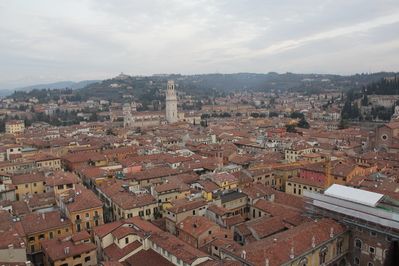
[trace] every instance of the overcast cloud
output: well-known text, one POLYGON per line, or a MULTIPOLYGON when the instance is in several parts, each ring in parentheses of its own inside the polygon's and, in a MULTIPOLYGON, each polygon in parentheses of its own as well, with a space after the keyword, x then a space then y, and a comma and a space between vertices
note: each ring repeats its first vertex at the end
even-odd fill
POLYGON ((0 0, 0 89, 12 88, 34 84, 68 80, 75 81, 112 78, 123 72, 130 75, 151 75, 155 73, 175 73, 188 74, 252 72, 259 73, 275 72, 349 74, 384 71, 399 71, 399 1, 359 1, 342 0, 277 1, 255 0, 251 1, 217 0, 160 0, 156 1, 114 0, 67 0, 0 0))

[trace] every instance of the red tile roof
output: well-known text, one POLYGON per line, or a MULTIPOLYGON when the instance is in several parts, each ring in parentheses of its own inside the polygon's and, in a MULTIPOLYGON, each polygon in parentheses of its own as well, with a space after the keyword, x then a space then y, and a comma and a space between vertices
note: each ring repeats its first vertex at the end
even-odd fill
POLYGON ((30 214, 21 218, 22 228, 23 226, 23 232, 26 235, 54 228, 65 226, 72 225, 71 221, 61 216, 60 211, 53 211, 49 212, 36 214, 30 214))
POLYGON ((63 259, 88 252, 96 250, 96 245, 90 241, 90 234, 85 231, 77 233, 68 236, 42 241, 40 242, 42 249, 52 261, 55 261, 63 259), (86 240, 90 242, 85 242, 77 244, 75 243, 79 240, 86 240), (64 252, 66 247, 69 249, 68 252, 64 252))
POLYGON ((163 266, 171 266, 176 265, 169 261, 164 257, 153 250, 151 249, 147 249, 149 250, 141 250, 128 258, 128 259, 125 260, 131 265, 138 266, 148 266, 152 265, 163 266))
POLYGON ((150 241, 151 241, 173 255, 185 262, 191 264, 200 258, 209 257, 208 255, 191 246, 187 244, 183 241, 178 238, 167 232, 158 232, 153 234, 149 237, 150 241))
POLYGON ((118 247, 115 243, 113 243, 105 248, 103 250, 110 260, 118 260, 122 258, 132 252, 142 247, 142 244, 138 241, 137 240, 131 243, 130 243, 123 248, 122 249, 118 247))
POLYGON ((92 190, 87 189, 82 186, 78 186, 75 190, 69 190, 68 195, 63 194, 62 199, 63 197, 63 201, 67 204, 68 211, 71 213, 78 212, 85 210, 88 210, 96 208, 100 208, 104 205, 103 204, 97 197, 92 190))

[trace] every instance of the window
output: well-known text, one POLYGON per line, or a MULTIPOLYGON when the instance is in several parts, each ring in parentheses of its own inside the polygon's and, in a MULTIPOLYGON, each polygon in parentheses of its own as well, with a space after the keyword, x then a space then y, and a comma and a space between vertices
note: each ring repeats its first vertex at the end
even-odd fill
POLYGON ((125 244, 128 244, 129 242, 129 238, 127 236, 125 239, 125 244))
POLYGON ((39 240, 45 239, 45 238, 44 234, 40 234, 39 236, 39 240))
POLYGON ((144 212, 143 211, 139 211, 139 215, 140 217, 144 216, 144 212))
POLYGON ((85 262, 88 262, 92 259, 90 258, 92 257, 88 256, 86 257, 85 258, 85 262))
POLYGON ((97 226, 99 225, 99 221, 97 220, 94 221, 96 227, 97 226))
POLYGON ((37 187, 37 183, 34 183, 33 186, 36 187, 37 187))
POLYGON ((361 249, 362 248, 362 244, 361 240, 357 239, 355 241, 355 247, 361 249))
POLYGON ((28 184, 27 185, 26 183, 25 188, 28 188, 28 184))
POLYGON ((370 246, 369 247, 369 253, 375 254, 375 248, 370 246))
POLYGON ((194 209, 192 212, 194 216, 195 214, 196 216, 195 212, 196 213, 194 209))
POLYGON ((320 260, 319 264, 322 264, 326 262, 326 258, 327 252, 328 251, 327 247, 323 247, 320 252, 319 254, 320 260))
POLYGON ((367 266, 373 266, 375 265, 371 262, 369 262, 368 261, 367 266))
POLYGON ((373 236, 377 236, 377 233, 374 231, 370 231, 370 235, 373 236))
POLYGON ((36 246, 32 245, 30 247, 31 252, 34 253, 35 251, 35 247, 36 246))
POLYGON ((337 243, 336 245, 336 249, 337 255, 341 254, 342 252, 343 242, 343 238, 339 238, 337 243))
POLYGON ((89 213, 85 213, 85 217, 88 218, 90 217, 89 213))
POLYGON ((69 233, 69 228, 65 228, 65 233, 69 233))
POLYGON ((80 220, 80 215, 76 215, 76 220, 80 220))
POLYGON ((356 229, 357 231, 362 232, 363 230, 363 228, 361 227, 356 227, 356 229))
POLYGON ((90 222, 86 222, 86 229, 90 229, 90 222))
POLYGON ((207 233, 210 235, 213 233, 210 231, 207 233))
POLYGON ((298 266, 307 266, 308 265, 308 261, 307 258, 302 258, 298 264, 298 266))
POLYGON ((49 239, 55 238, 54 237, 53 232, 49 232, 49 239))
POLYGON ((64 189, 64 185, 58 185, 58 189, 60 190, 64 189))
POLYGON ((79 254, 74 256, 73 255, 73 259, 81 258, 81 255, 79 254))
POLYGON ((354 264, 356 265, 360 265, 360 259, 357 257, 355 257, 354 260, 354 264))
POLYGON ((82 231, 81 230, 81 224, 78 224, 76 225, 77 231, 78 232, 82 231))
POLYGON ((34 242, 35 241, 35 237, 33 236, 34 237, 29 237, 29 242, 34 242))
POLYGON ((61 230, 57 230, 57 234, 60 235, 61 235, 61 230))
POLYGON ((146 215, 150 215, 151 213, 151 209, 147 209, 146 211, 146 215))

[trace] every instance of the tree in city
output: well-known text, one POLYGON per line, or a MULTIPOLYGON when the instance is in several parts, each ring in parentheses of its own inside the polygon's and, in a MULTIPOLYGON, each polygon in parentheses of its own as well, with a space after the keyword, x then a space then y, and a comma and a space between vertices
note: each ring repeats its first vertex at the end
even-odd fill
POLYGON ((286 130, 286 132, 295 133, 297 133, 296 126, 296 124, 285 124, 286 130))
POLYGON ((297 124, 298 127, 308 129, 310 128, 310 125, 306 120, 304 116, 297 124))
POLYGON ((349 124, 348 120, 344 119, 341 119, 338 126, 338 129, 344 129, 349 128, 349 124))

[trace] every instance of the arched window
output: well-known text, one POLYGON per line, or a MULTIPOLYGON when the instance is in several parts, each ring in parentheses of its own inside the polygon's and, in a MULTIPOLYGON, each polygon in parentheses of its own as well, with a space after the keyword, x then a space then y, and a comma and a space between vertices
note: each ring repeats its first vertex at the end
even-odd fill
POLYGON ((326 262, 327 251, 328 251, 327 247, 323 247, 320 251, 319 256, 320 260, 319 264, 322 264, 326 262))
POLYGON ((362 248, 362 244, 361 240, 357 239, 355 241, 355 247, 361 249, 362 248))
POLYGON ((373 266, 375 265, 371 262, 369 262, 368 261, 367 266, 373 266))
POLYGON ((308 262, 307 258, 303 258, 299 261, 298 266, 308 266, 308 262))
POLYGON ((354 260, 354 265, 360 265, 360 259, 357 257, 355 257, 354 260))
POLYGON ((386 258, 388 255, 389 250, 387 249, 385 249, 384 252, 384 257, 382 258, 386 258))
POLYGON ((342 253, 343 242, 343 238, 341 237, 340 237, 337 242, 336 247, 336 252, 337 252, 336 254, 338 255, 342 253))

